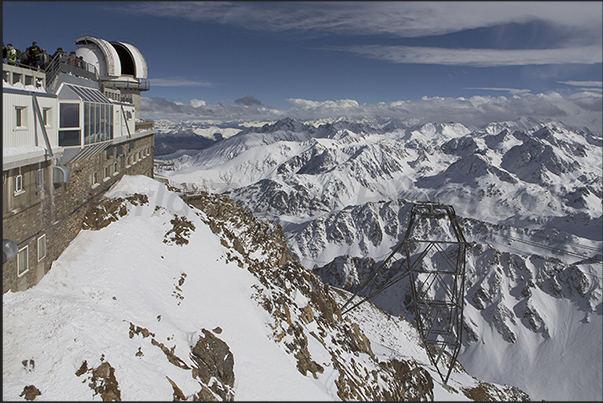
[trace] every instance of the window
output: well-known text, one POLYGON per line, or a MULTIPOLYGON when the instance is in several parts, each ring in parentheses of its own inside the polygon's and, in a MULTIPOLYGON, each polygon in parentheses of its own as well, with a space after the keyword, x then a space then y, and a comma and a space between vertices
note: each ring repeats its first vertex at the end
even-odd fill
POLYGON ((44 186, 44 169, 41 168, 36 171, 35 180, 36 189, 37 188, 43 188, 44 186))
POLYGON ((42 260, 46 255, 46 235, 43 235, 37 239, 37 245, 38 261, 42 260))
POLYGON ((91 107, 90 102, 84 102, 84 123, 83 127, 84 131, 84 145, 86 145, 90 144, 91 126, 91 107))
POLYGON ((80 128, 79 105, 78 103, 61 103, 59 110, 59 122, 60 128, 65 128, 70 130, 59 130, 59 146, 77 146, 81 144, 81 140, 80 138, 81 132, 80 128))
POLYGON ((94 118, 95 130, 93 131, 92 142, 98 142, 102 140, 101 137, 101 130, 102 132, 101 123, 101 105, 97 103, 94 103, 92 108, 94 111, 94 115, 93 113, 94 118))
POLYGON ((107 131, 106 122, 106 110, 105 105, 101 104, 97 104, 98 110, 98 114, 99 112, 98 118, 100 126, 99 132, 100 134, 100 141, 104 141, 107 140, 108 135, 107 131))
POLYGON ((99 184, 98 176, 98 172, 96 171, 92 173, 91 181, 92 183, 93 188, 94 186, 99 184))
POLYGON ((59 146, 76 146, 80 145, 80 130, 59 130, 59 146))
POLYGON ((92 102, 84 102, 84 144, 90 144, 101 141, 113 139, 113 122, 112 105, 92 102))
POLYGON ((20 249, 17 255, 17 261, 18 277, 20 277, 25 274, 28 270, 29 269, 28 254, 28 246, 23 247, 25 248, 20 249))
POLYGON ((26 127, 26 107, 16 107, 15 110, 16 114, 15 118, 16 116, 15 126, 18 128, 22 127, 26 127))
POLYGON ((43 108, 43 121, 45 126, 47 127, 51 125, 50 119, 51 115, 51 108, 43 108))
POLYGON ((113 164, 113 175, 117 175, 118 173, 118 164, 119 163, 115 162, 113 164))
POLYGON ((60 103, 60 128, 70 128, 79 127, 79 104, 75 103, 60 103))
POLYGON ((111 176, 110 173, 110 167, 109 165, 104 168, 104 176, 105 180, 111 176))
POLYGON ((23 193, 24 192, 23 187, 23 178, 21 174, 17 174, 19 175, 15 176, 15 189, 14 193, 17 194, 23 193))
POLYGON ((22 75, 18 73, 13 73, 13 81, 12 83, 13 85, 19 82, 21 82, 21 79, 22 75))

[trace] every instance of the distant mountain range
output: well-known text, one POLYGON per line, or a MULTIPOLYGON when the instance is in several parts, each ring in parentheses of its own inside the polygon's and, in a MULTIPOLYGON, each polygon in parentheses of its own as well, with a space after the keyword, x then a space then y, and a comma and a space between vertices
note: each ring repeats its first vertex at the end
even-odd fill
MULTIPOLYGON (((459 359, 468 370, 479 372, 486 380, 515 385, 528 392, 533 399, 600 399, 602 395, 602 260, 603 140, 598 130, 574 129, 560 123, 523 119, 513 122, 494 122, 476 129, 456 123, 416 125, 398 120, 307 122, 286 119, 255 127, 245 127, 204 149, 163 156, 174 165, 159 172, 183 189, 224 193, 255 214, 279 222, 295 259, 336 287, 353 290, 403 238, 411 205, 416 201, 437 201, 454 207, 467 240, 471 243, 467 259, 464 346, 459 359)), ((388 313, 413 318, 408 306, 409 284, 403 281, 371 300, 388 313)))

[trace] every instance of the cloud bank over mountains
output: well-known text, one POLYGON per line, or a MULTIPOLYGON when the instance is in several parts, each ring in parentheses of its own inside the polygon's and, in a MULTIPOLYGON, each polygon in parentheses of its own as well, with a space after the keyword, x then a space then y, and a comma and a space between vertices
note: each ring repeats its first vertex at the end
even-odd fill
POLYGON ((271 120, 280 119, 286 116, 300 120, 308 120, 343 117, 350 118, 397 118, 417 123, 432 122, 457 122, 469 126, 479 127, 491 122, 516 120, 522 118, 531 118, 558 121, 577 127, 586 127, 598 133, 603 131, 602 126, 603 96, 599 90, 585 90, 567 95, 556 92, 541 94, 514 92, 509 89, 500 89, 509 91, 512 95, 508 96, 474 96, 467 98, 424 97, 417 100, 412 100, 363 104, 351 99, 329 100, 319 101, 294 98, 287 99, 292 107, 285 110, 276 109, 265 105, 258 99, 248 96, 238 99, 230 104, 207 105, 204 101, 193 99, 188 105, 161 98, 140 98, 143 117, 153 119, 211 119, 234 120, 271 120))
MULTIPOLYGON (((230 101, 212 105, 209 93, 204 103, 196 99, 186 104, 172 102, 164 98, 143 98, 143 113, 152 118, 182 118, 278 120, 286 116, 300 120, 340 117, 353 118, 397 118, 418 122, 457 122, 470 126, 478 126, 495 121, 516 120, 523 117, 561 121, 566 124, 601 132, 602 97, 600 76, 586 73, 598 70, 603 58, 601 30, 603 6, 600 2, 294 2, 139 2, 117 6, 122 11, 178 20, 195 25, 219 25, 228 29, 252 31, 256 38, 277 36, 285 42, 306 44, 303 52, 320 50, 327 60, 349 55, 366 67, 363 77, 379 74, 394 65, 401 68, 399 75, 408 80, 393 97, 387 90, 394 86, 393 78, 377 84, 384 86, 383 96, 363 93, 360 85, 354 94, 346 81, 346 91, 330 94, 320 87, 314 96, 308 89, 283 91, 300 73, 291 71, 285 83, 274 89, 240 89, 250 94, 263 92, 265 96, 290 102, 272 107, 260 96, 229 94, 230 101), (479 70, 471 80, 464 80, 454 75, 458 67, 479 70), (443 80, 449 70, 451 83, 458 78, 458 89, 477 91, 451 93, 443 80), (430 76, 420 71, 423 67, 438 76, 430 76), (322 42, 310 42, 308 38, 317 38, 322 42), (490 95, 481 95, 483 91, 490 91, 490 95)), ((196 78, 190 79, 190 88, 219 86, 232 91, 235 85, 226 78, 215 84, 196 78)), ((151 78, 151 86, 186 86, 187 78, 151 78)))

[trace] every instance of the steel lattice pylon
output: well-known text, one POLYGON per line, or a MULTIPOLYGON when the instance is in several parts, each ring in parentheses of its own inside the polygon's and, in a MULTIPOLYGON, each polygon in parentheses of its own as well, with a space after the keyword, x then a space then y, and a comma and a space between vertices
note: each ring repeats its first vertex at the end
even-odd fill
POLYGON ((459 226, 452 206, 431 202, 417 202, 412 207, 407 230, 404 239, 357 290, 352 297, 343 305, 342 312, 346 313, 406 277, 410 277, 416 326, 421 336, 430 359, 445 383, 447 382, 461 347, 463 312, 466 242, 459 226), (354 298, 364 290, 365 297, 359 302, 351 306, 354 298))

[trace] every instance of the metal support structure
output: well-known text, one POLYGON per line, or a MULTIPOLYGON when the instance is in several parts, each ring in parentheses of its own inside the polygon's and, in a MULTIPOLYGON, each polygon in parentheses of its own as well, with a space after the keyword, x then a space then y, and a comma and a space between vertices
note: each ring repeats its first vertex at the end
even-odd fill
POLYGON ((120 105, 124 121, 125 122, 128 134, 128 137, 132 137, 128 124, 128 120, 126 116, 125 111, 123 107, 123 105, 120 105))
MULTIPOLYGON (((32 99, 33 107, 35 115, 38 119, 46 146, 47 151, 51 158, 54 157, 52 149, 46 129, 45 124, 36 95, 32 91, 32 99)), ((35 135, 37 136, 37 132, 35 135)))
POLYGON ((455 364, 461 346, 463 315, 466 242, 458 223, 452 206, 431 202, 418 202, 413 205, 406 234, 403 240, 364 283, 357 288, 353 296, 343 305, 341 310, 344 314, 383 291, 407 276, 410 278, 416 325, 431 361, 445 384, 455 364), (362 292, 365 297, 358 303, 351 305, 353 300, 362 292))

